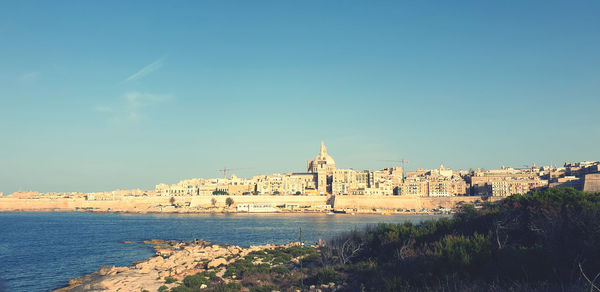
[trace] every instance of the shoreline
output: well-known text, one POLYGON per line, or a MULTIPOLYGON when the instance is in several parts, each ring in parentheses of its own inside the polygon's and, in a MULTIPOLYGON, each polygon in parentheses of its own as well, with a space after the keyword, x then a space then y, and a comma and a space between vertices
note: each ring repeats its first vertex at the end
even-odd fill
POLYGON ((388 216, 451 216, 455 211, 447 212, 381 212, 371 211, 337 212, 329 213, 316 211, 288 212, 236 212, 238 211, 228 212, 224 211, 218 212, 194 212, 190 211, 178 212, 173 212, 141 211, 129 211, 83 210, 61 209, 16 209, 12 210, 0 210, 0 213, 86 213, 109 214, 136 215, 219 215, 246 215, 251 216, 274 215, 289 215, 298 216, 311 215, 342 216, 358 216, 365 215, 388 216))
POLYGON ((464 204, 480 205, 486 201, 497 201, 501 197, 484 199, 479 197, 469 196, 438 197, 396 196, 368 196, 346 195, 344 196, 240 196, 231 197, 235 203, 229 206, 223 196, 191 196, 169 197, 164 196, 144 197, 127 197, 117 200, 90 200, 82 197, 72 198, 16 198, 8 197, 0 198, 0 212, 12 211, 17 212, 70 212, 74 211, 85 212, 120 213, 143 214, 221 214, 242 213, 263 214, 267 213, 282 214, 315 214, 340 213, 397 215, 408 215, 423 214, 428 215, 449 214, 464 204))
MULTIPOLYGON (((111 266, 102 266, 95 272, 70 279, 68 285, 52 290, 53 292, 82 291, 156 291, 165 287, 169 289, 178 286, 185 277, 207 272, 214 272, 222 283, 236 282, 235 278, 224 278, 226 267, 237 260, 242 259, 250 253, 283 247, 299 246, 299 243, 290 242, 284 245, 273 245, 269 244, 252 246, 246 248, 234 245, 216 244, 202 240, 186 241, 161 240, 154 239, 145 241, 144 244, 153 245, 156 254, 145 260, 134 262, 130 265, 121 267, 111 266)), ((135 242, 125 241, 121 244, 131 244, 135 242)))

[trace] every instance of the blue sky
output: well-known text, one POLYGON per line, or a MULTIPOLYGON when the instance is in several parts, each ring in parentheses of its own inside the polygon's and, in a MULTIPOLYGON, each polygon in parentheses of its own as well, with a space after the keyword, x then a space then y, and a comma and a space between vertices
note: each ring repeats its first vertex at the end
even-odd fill
POLYGON ((599 160, 600 62, 600 1, 591 1, 333 1, 191 1, 187 2, 115 1, 1 1, 0 6, 0 192, 10 193, 19 190, 58 191, 100 191, 121 188, 153 188, 156 183, 173 183, 183 178, 219 176, 218 168, 245 168, 235 173, 246 178, 254 174, 305 170, 306 162, 317 154, 322 139, 340 168, 377 169, 390 164, 381 160, 409 160, 408 168, 445 166, 458 169, 554 164, 570 161, 599 160))

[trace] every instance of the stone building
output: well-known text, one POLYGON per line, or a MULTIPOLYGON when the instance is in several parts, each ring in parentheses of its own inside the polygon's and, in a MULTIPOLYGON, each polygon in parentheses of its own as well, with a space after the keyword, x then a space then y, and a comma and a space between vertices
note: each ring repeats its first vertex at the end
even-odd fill
POLYGON ((469 177, 472 195, 488 197, 486 196, 501 196, 499 197, 509 196, 513 194, 523 194, 535 189, 542 188, 548 186, 548 181, 540 178, 539 173, 530 169, 523 169, 501 168, 503 169, 486 171, 480 170, 474 171, 469 177))
POLYGON ((307 164, 307 172, 316 174, 316 187, 318 192, 322 194, 328 193, 332 193, 331 185, 333 178, 333 173, 336 169, 336 165, 334 160, 331 156, 327 154, 327 150, 323 141, 321 144, 320 153, 313 160, 309 160, 307 164))
POLYGON ((350 169, 337 169, 333 171, 332 184, 332 194, 337 195, 351 194, 355 192, 360 189, 364 189, 370 187, 370 176, 371 176, 369 171, 358 171, 350 169))
POLYGON ((590 174, 586 174, 584 177, 584 184, 583 189, 585 192, 592 193, 600 193, 600 173, 592 173, 590 174))
POLYGON ((252 179, 256 182, 256 190, 259 194, 292 195, 299 193, 301 194, 305 192, 305 181, 301 177, 293 176, 289 174, 274 174, 276 175, 262 176, 256 176, 252 179))
POLYGON ((427 196, 431 197, 450 196, 459 196, 466 195, 467 191, 467 184, 459 172, 448 169, 447 170, 442 164, 439 169, 427 170, 420 169, 414 172, 407 172, 407 176, 397 192, 403 195, 427 196))

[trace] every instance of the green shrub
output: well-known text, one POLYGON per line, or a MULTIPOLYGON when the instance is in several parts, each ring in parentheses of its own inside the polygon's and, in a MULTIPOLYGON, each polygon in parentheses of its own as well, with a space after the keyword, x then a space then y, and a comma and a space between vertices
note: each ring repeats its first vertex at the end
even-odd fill
MULTIPOLYGON (((335 265, 344 264, 344 272, 349 274, 350 284, 359 287, 362 283, 370 290, 526 290, 530 287, 546 287, 538 290, 578 290, 582 287, 581 272, 594 275, 600 270, 600 196, 586 193, 568 188, 553 188, 522 195, 514 195, 494 203, 486 202, 480 209, 465 204, 453 218, 425 221, 421 223, 383 224, 367 228, 364 232, 353 231, 331 239, 322 250, 324 263, 335 265), (345 244, 357 248, 358 252, 348 253, 343 248, 345 244)), ((317 275, 323 277, 323 271, 317 275)))
POLYGON ((250 292, 270 292, 274 290, 278 290, 278 288, 276 286, 272 285, 268 284, 270 285, 255 286, 250 288, 250 292))
POLYGON ((290 271, 287 267, 283 266, 273 266, 275 267, 271 267, 270 271, 271 273, 284 274, 289 274, 290 272, 290 271))
POLYGON ((240 283, 236 282, 228 282, 230 283, 226 283, 215 286, 214 289, 215 292, 236 292, 241 290, 242 286, 240 283))
POLYGON ((168 284, 169 284, 173 283, 177 281, 175 278, 168 276, 163 279, 165 279, 165 283, 168 284))
POLYGON ((195 292, 194 289, 192 289, 181 285, 176 287, 171 288, 170 292, 195 292))
POLYGON ((330 268, 319 270, 316 275, 317 283, 320 284, 325 284, 338 281, 338 275, 334 270, 330 268))
POLYGON ((158 288, 158 292, 163 292, 168 291, 168 287, 164 285, 163 285, 158 288))
POLYGON ((203 284, 209 285, 210 281, 210 280, 203 275, 199 273, 197 274, 185 277, 183 281, 184 286, 190 288, 198 288, 203 284))

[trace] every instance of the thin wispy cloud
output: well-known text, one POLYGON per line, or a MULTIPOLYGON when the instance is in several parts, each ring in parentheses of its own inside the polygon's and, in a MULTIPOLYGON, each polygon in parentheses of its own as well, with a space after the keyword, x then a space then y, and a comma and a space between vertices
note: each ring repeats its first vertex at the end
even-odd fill
POLYGON ((164 58, 161 58, 144 67, 124 80, 123 82, 127 82, 131 81, 138 80, 158 70, 162 67, 164 62, 164 58))
POLYGON ((154 94, 132 91, 124 94, 116 105, 112 106, 96 106, 95 109, 98 112, 103 113, 108 115, 108 121, 111 123, 119 123, 127 121, 138 121, 142 119, 146 110, 160 103, 165 102, 174 98, 172 94, 154 94))
POLYGON ((39 71, 36 71, 32 72, 28 72, 22 75, 21 75, 19 79, 22 81, 32 81, 38 79, 41 73, 39 71))
POLYGON ((160 102, 165 101, 172 98, 172 95, 168 94, 156 94, 142 93, 135 91, 124 94, 124 98, 125 98, 131 107, 141 107, 151 105, 160 102))

